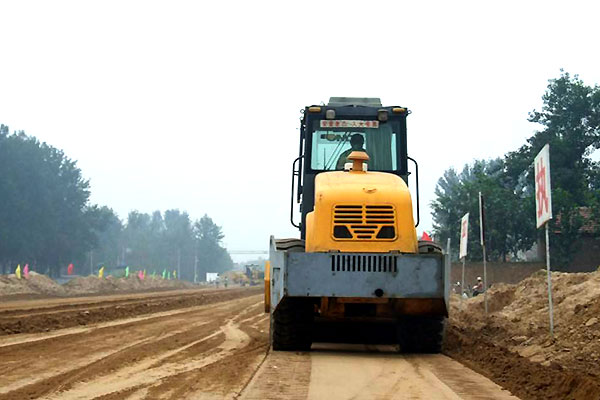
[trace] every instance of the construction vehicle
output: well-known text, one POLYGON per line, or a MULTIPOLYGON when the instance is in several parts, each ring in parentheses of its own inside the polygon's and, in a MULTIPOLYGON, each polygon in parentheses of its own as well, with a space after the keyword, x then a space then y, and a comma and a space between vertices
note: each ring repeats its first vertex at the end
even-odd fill
POLYGON ((328 104, 305 107, 301 121, 299 155, 293 162, 292 185, 291 223, 300 230, 300 239, 270 239, 270 254, 265 273, 265 311, 270 313, 271 326, 270 334, 273 350, 309 350, 314 341, 350 341, 375 339, 380 342, 398 344, 401 352, 440 352, 449 305, 449 256, 433 241, 418 241, 416 230, 419 220, 418 165, 407 153, 406 119, 410 112, 406 107, 383 107, 378 98, 331 98, 328 104), (416 224, 409 187, 409 160, 414 164, 416 189, 416 224), (299 204, 300 220, 296 221, 295 203, 299 204))
POLYGON ((264 278, 264 273, 261 266, 254 264, 250 264, 245 266, 245 275, 247 279, 248 284, 251 286, 259 285, 259 284, 264 278))

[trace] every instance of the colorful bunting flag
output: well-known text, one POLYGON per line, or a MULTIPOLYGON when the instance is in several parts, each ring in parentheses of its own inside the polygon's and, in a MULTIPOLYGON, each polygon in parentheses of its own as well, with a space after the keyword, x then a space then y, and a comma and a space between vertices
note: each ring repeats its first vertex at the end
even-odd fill
POLYGON ((71 262, 68 266, 67 271, 68 275, 72 275, 73 274, 74 266, 71 262))
POLYGON ((23 270, 24 276, 27 280, 29 276, 29 266, 30 265, 26 264, 23 270))
POLYGON ((165 279, 166 277, 167 272, 166 269, 163 269, 162 275, 162 279, 165 279))
POLYGON ((130 273, 129 266, 126 266, 125 271, 125 277, 128 278, 130 273))
POLYGON ((105 269, 103 265, 99 270, 98 275, 99 278, 103 278, 104 274, 104 269, 105 269))
POLYGON ((173 275, 174 279, 177 279, 177 271, 175 270, 173 270, 173 275))
POLYGON ((20 264, 19 264, 16 269, 15 272, 15 276, 16 274, 17 279, 21 279, 21 269, 20 264))

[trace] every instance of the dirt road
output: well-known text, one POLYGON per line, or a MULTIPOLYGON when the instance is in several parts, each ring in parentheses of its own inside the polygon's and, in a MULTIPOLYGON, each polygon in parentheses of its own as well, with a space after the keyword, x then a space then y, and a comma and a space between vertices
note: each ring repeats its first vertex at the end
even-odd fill
POLYGON ((242 399, 379 399, 497 399, 502 400, 517 399, 491 381, 443 355, 399 355, 394 346, 376 346, 325 344, 314 344, 311 353, 288 353, 274 352, 270 354, 242 395, 242 399))
MULTIPOLYGON (((78 299, 62 313, 55 305, 29 311, 34 315, 35 327, 42 317, 60 327, 63 322, 71 323, 72 312, 95 312, 105 316, 106 321, 65 328, 42 333, 12 334, 0 337, 0 399, 22 399, 37 398, 52 399, 195 398, 231 398, 241 390, 264 357, 267 349, 267 317, 263 312, 262 296, 257 289, 233 289, 226 291, 204 291, 193 293, 179 293, 181 308, 173 308, 173 293, 156 295, 120 296, 108 296, 104 301, 97 299, 78 299), (111 311, 145 308, 163 310, 130 317, 110 319, 111 311), (196 302, 204 305, 188 306, 196 302)), ((16 309, 11 306, 11 315, 19 312, 25 327, 29 319, 22 313, 27 304, 22 304, 16 309)), ((9 317, 0 311, 0 320, 9 317)))
POLYGON ((14 328, 18 319, 22 334, 4 329, 0 340, 0 399, 213 399, 234 398, 257 399, 305 398, 408 399, 455 399, 514 398, 490 381, 445 356, 401 356, 390 346, 348 346, 315 344, 312 353, 267 353, 268 316, 263 313, 262 298, 258 289, 229 289, 97 297, 3 304, 0 308, 0 326, 10 325, 14 328), (89 321, 76 319, 77 315, 96 315, 89 321))

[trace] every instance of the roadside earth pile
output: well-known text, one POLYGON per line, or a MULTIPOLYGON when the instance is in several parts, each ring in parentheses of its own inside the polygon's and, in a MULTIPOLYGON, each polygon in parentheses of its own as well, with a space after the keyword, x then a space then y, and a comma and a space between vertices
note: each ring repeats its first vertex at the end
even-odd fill
POLYGON ((23 295, 31 294, 42 295, 49 295, 54 296, 67 294, 64 288, 53 280, 44 275, 31 271, 29 274, 28 278, 18 279, 15 274, 4 275, 0 275, 0 296, 23 295))
POLYGON ((461 307, 458 295, 451 300, 451 315, 447 333, 446 353, 488 376, 523 399, 600 399, 600 271, 589 273, 552 273, 552 282, 554 306, 554 339, 549 333, 548 295, 546 280, 546 272, 542 270, 525 279, 516 285, 496 284, 488 292, 488 303, 489 317, 485 317, 483 296, 465 300, 461 307))
POLYGON ((110 277, 104 278, 100 278, 96 276, 87 276, 85 277, 76 277, 63 284, 64 287, 69 294, 103 293, 104 292, 113 292, 118 290, 115 281, 117 280, 110 277))
MULTIPOLYGON (((487 282, 495 285, 500 282, 512 284, 516 284, 529 276, 539 270, 545 268, 545 264, 537 262, 487 262, 487 282)), ((467 262, 465 266, 465 287, 471 287, 477 284, 477 277, 483 276, 483 262, 467 262)), ((462 263, 452 263, 451 274, 451 283, 461 282, 462 278, 462 263)))
POLYGON ((148 277, 141 281, 136 275, 132 275, 127 278, 115 278, 110 276, 105 278, 100 278, 96 276, 77 277, 67 282, 63 285, 68 294, 104 293, 121 292, 129 292, 159 289, 181 289, 198 287, 189 282, 176 280, 165 280, 158 278, 148 277))
POLYGON ((76 277, 62 285, 59 284, 47 276, 30 271, 28 278, 17 279, 16 274, 0 275, 0 297, 45 296, 69 296, 74 295, 141 291, 197 288, 198 286, 186 281, 174 280, 164 280, 159 278, 147 277, 143 280, 133 275, 128 278, 116 278, 112 277, 100 278, 96 276, 76 277))

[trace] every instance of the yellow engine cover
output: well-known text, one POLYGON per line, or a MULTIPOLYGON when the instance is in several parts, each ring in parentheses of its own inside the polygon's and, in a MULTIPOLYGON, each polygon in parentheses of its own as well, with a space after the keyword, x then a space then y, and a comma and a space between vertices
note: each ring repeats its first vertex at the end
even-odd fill
POLYGON ((315 180, 315 203, 314 210, 306 215, 306 252, 326 252, 330 251, 384 253, 395 251, 406 253, 418 253, 418 242, 415 230, 410 192, 404 180, 395 175, 381 172, 346 171, 335 171, 318 174, 315 180))

